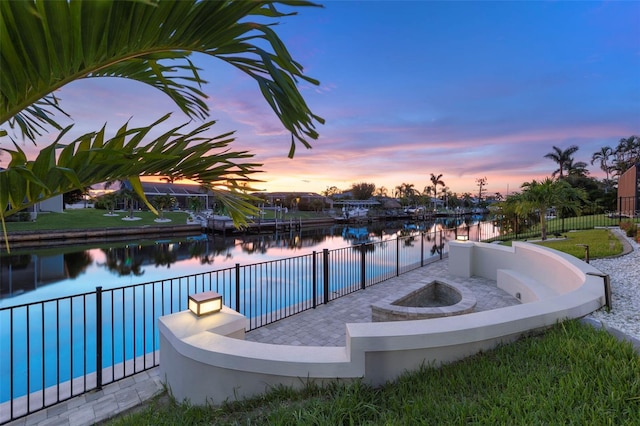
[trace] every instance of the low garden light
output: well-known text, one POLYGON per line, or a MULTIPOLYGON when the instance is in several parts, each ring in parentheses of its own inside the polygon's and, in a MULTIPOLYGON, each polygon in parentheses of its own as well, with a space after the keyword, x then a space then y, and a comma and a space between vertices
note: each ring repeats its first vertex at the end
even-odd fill
POLYGON ((197 316, 201 316, 217 312, 222 309, 222 296, 218 292, 209 291, 206 292, 189 295, 188 300, 188 305, 191 312, 197 316))
POLYGON ((457 241, 467 241, 469 240, 469 236, 467 235, 457 235, 456 238, 457 241))

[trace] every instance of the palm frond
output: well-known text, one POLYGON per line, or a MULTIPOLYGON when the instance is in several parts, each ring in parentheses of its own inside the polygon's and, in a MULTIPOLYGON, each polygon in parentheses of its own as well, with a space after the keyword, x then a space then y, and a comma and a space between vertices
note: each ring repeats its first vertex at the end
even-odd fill
POLYGON ((150 2, 122 1, 99 1, 36 0, 0 2, 0 38, 3 42, 0 54, 0 69, 4 70, 0 84, 0 125, 6 123, 24 137, 33 140, 49 127, 60 129, 54 113, 65 112, 50 94, 76 79, 106 76, 128 78, 153 86, 170 97, 185 114, 192 118, 203 118, 209 115, 199 71, 189 59, 191 52, 199 52, 219 58, 242 70, 256 80, 261 92, 284 126, 293 136, 292 156, 296 140, 309 147, 309 139, 317 139, 315 124, 325 121, 312 113, 299 92, 296 82, 303 80, 311 84, 319 82, 305 75, 302 68, 290 55, 282 41, 271 27, 280 19, 293 14, 279 11, 276 6, 295 7, 318 6, 308 1, 200 1, 194 0, 150 2))

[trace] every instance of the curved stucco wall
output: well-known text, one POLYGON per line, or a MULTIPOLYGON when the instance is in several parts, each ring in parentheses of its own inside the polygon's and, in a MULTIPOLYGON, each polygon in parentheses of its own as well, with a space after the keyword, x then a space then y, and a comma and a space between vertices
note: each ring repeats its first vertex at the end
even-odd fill
POLYGON ((529 303, 459 316, 410 321, 346 324, 346 345, 342 347, 309 347, 266 344, 241 340, 247 319, 225 308, 224 313, 196 319, 188 311, 160 318, 161 354, 160 371, 172 393, 178 400, 189 399, 193 404, 219 403, 262 393, 279 384, 299 388, 310 380, 322 382, 327 380, 363 378, 366 383, 377 385, 396 378, 407 370, 417 369, 422 363, 448 363, 494 347, 500 343, 512 341, 530 330, 544 328, 564 319, 581 317, 601 307, 604 303, 603 278, 586 274, 599 272, 595 268, 570 256, 534 245, 514 243, 512 248, 489 244, 466 242, 451 242, 449 259, 451 273, 461 275, 472 274, 495 280, 498 269, 513 270, 530 278, 532 283, 552 289, 551 296, 529 303))
POLYGON ((514 242, 512 248, 485 243, 473 243, 473 250, 472 275, 484 277, 493 280, 497 280, 496 273, 498 269, 510 269, 515 270, 562 294, 575 289, 582 285, 584 273, 588 271, 599 272, 596 269, 568 254, 533 244, 514 242))

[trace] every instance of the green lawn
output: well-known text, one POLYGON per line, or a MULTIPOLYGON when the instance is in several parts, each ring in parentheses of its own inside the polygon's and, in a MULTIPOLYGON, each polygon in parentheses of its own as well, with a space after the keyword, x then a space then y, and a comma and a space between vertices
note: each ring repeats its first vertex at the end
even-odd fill
MULTIPOLYGON (((621 221, 617 218, 610 218, 605 214, 600 214, 596 215, 589 215, 574 217, 563 219, 552 219, 547 221, 547 233, 560 232, 564 228, 565 230, 580 229, 584 229, 585 226, 590 227, 595 227, 618 226, 621 221)), ((631 219, 622 219, 626 221, 631 219)), ((636 223, 639 219, 635 219, 636 223)))
POLYGON ((588 246, 590 258, 597 258, 613 256, 621 253, 623 248, 621 243, 610 231, 602 229, 589 230, 569 232, 563 234, 567 239, 554 241, 538 242, 537 244, 552 248, 572 255, 584 260, 586 252, 584 245, 588 246))
MULTIPOLYGON (((183 211, 171 212, 164 212, 164 217, 172 220, 172 222, 158 223, 153 221, 158 217, 148 211, 135 211, 133 216, 142 218, 136 221, 121 220, 130 213, 121 211, 117 212, 118 217, 103 216, 108 212, 106 210, 87 208, 85 209, 69 209, 61 213, 39 213, 35 222, 6 222, 8 232, 19 231, 34 231, 68 229, 88 229, 114 227, 131 227, 148 225, 159 226, 170 226, 178 224, 186 224, 188 213, 183 211)), ((315 218, 327 216, 314 212, 289 212, 284 215, 284 221, 315 218)), ((275 218, 273 210, 268 210, 264 216, 266 220, 275 218)))
POLYGON ((104 210, 88 208, 86 209, 70 209, 66 210, 62 213, 39 213, 35 222, 6 222, 7 232, 18 231, 36 231, 70 229, 87 229, 121 227, 132 227, 148 225, 159 226, 172 226, 178 224, 182 225, 186 223, 188 216, 186 212, 164 212, 164 217, 173 221, 169 222, 153 222, 158 217, 149 211, 135 211, 133 216, 142 218, 140 220, 132 221, 121 220, 128 215, 128 212, 115 212, 120 215, 116 217, 103 216, 108 212, 104 210))
POLYGON ((584 260, 586 251, 584 245, 589 246, 589 255, 591 259, 606 257, 617 255, 622 253, 623 248, 621 242, 608 229, 594 229, 588 230, 566 232, 561 235, 567 239, 547 241, 538 241, 533 243, 549 247, 567 253, 584 260))
MULTIPOLYGON (((546 220, 547 230, 547 236, 551 238, 554 234, 563 233, 571 230, 592 229, 598 227, 614 227, 619 226, 620 222, 619 218, 610 218, 604 214, 589 215, 574 217, 563 219, 556 218, 546 220)), ((526 230, 521 230, 517 233, 523 237, 532 238, 539 238, 541 234, 540 226, 537 224, 526 230)), ((640 220, 637 218, 632 220, 639 224, 640 220)), ((623 221, 630 221, 631 219, 624 218, 623 221)))
POLYGON ((198 407, 174 401, 164 395, 155 399, 139 412, 120 417, 109 424, 116 425, 265 425, 414 425, 517 424, 640 425, 640 359, 629 343, 621 343, 607 333, 572 320, 554 327, 542 335, 531 336, 510 344, 437 369, 427 367, 406 374, 395 381, 379 388, 375 388, 359 383, 348 385, 335 384, 323 388, 311 385, 299 392, 284 388, 276 389, 261 397, 216 407, 198 407))

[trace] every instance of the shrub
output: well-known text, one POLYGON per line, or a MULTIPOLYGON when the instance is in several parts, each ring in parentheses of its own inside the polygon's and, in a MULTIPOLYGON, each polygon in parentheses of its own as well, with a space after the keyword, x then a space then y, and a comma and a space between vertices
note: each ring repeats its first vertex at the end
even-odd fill
POLYGON ((625 231, 626 235, 629 237, 636 237, 638 233, 638 229, 636 224, 631 221, 627 221, 629 222, 621 222, 619 225, 621 229, 621 230, 625 231))
POLYGON ((5 218, 6 222, 30 222, 31 220, 31 214, 27 211, 22 211, 15 213, 5 218))
POLYGON ((94 208, 96 209, 105 210, 107 209, 107 206, 103 199, 97 199, 94 204, 94 208))

